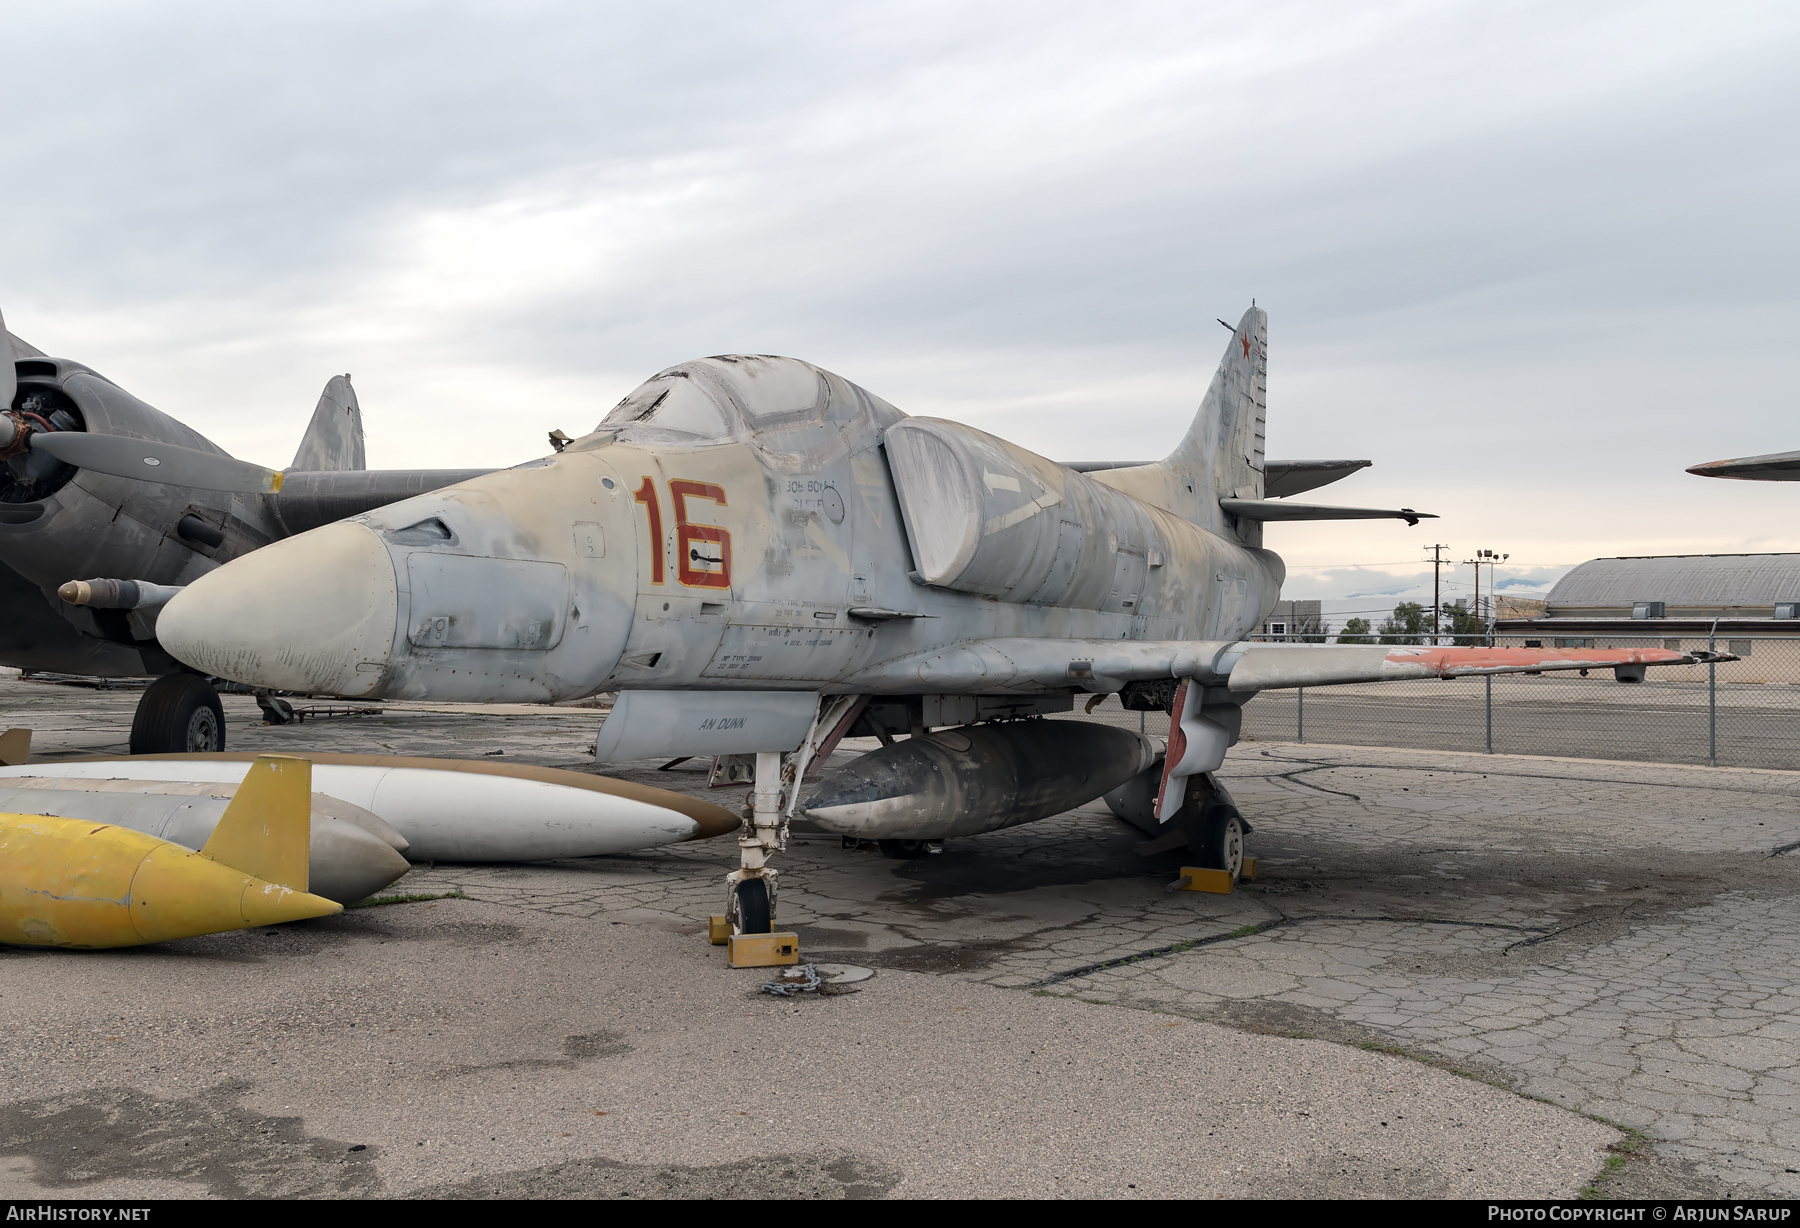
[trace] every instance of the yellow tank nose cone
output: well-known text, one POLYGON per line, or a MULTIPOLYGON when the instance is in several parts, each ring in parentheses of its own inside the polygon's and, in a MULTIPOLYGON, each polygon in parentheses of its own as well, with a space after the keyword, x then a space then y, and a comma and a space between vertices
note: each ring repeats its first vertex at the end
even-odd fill
POLYGON ((178 846, 165 844, 142 859, 131 885, 130 924, 139 942, 155 942, 325 916, 342 911, 338 903, 260 879, 178 846))

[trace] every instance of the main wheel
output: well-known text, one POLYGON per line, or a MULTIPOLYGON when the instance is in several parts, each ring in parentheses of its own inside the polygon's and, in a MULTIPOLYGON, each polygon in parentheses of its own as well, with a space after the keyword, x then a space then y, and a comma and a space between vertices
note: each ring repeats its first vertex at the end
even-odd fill
POLYGON ((767 881, 758 877, 741 880, 735 888, 739 932, 747 934, 762 934, 772 932, 772 918, 767 881))
POLYGON ((1209 804, 1202 813, 1198 825, 1198 845, 1190 843, 1190 849, 1197 854, 1201 868, 1227 870, 1234 881, 1239 877, 1243 864, 1245 824, 1238 810, 1229 803, 1216 801, 1209 804))
POLYGON ((889 840, 878 840, 879 851, 886 857, 897 859, 912 859, 927 856, 930 851, 926 840, 889 840))
POLYGON ((225 749, 225 723, 219 698, 205 678, 190 672, 161 677, 149 687, 136 708, 130 738, 130 754, 217 752, 225 749))

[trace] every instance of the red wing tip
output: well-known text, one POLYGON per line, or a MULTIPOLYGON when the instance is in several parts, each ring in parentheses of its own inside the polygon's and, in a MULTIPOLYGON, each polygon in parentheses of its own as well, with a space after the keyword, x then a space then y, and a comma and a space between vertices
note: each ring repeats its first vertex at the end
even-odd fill
MULTIPOLYGON (((1472 668, 1528 665, 1533 663, 1576 662, 1595 667, 1636 664, 1691 663, 1696 659, 1686 653, 1662 648, 1593 650, 1569 649, 1484 648, 1448 648, 1401 650, 1387 654, 1386 660, 1395 663, 1428 664, 1438 668, 1472 668)), ((1723 653, 1717 659, 1725 659, 1723 653)))

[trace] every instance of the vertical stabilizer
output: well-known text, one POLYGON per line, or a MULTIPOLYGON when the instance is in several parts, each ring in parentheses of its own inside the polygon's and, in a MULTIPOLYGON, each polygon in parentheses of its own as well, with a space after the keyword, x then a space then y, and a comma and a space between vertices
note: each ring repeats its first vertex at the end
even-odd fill
POLYGON ((348 374, 332 377, 326 385, 290 468, 296 471, 360 471, 366 468, 363 426, 358 402, 348 374))
POLYGON ((28 764, 32 730, 28 728, 10 728, 0 735, 0 765, 11 766, 18 766, 28 764))
POLYGON ((1266 415, 1267 313, 1252 305, 1234 329, 1224 355, 1184 440, 1162 464, 1186 475, 1205 477, 1213 498, 1260 499, 1264 497, 1264 446, 1266 415))
POLYGON ((262 754, 254 762, 200 853, 208 858, 262 880, 303 892, 308 891, 310 848, 311 764, 307 759, 262 754))
POLYGON ((1261 522, 1236 520, 1219 509, 1221 498, 1262 499, 1265 493, 1264 462, 1267 358, 1267 314, 1253 304, 1233 329, 1221 361, 1184 439, 1172 454, 1157 464, 1099 471, 1090 477, 1252 547, 1261 545, 1261 522))

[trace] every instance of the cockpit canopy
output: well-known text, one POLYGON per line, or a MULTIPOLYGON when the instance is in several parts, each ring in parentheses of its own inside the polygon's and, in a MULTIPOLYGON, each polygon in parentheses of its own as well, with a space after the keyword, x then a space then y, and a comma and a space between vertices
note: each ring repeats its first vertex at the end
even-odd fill
POLYGON ((688 362, 661 372, 626 396, 598 426, 626 443, 694 445, 712 442, 745 442, 778 453, 811 453, 862 424, 874 432, 905 416, 879 398, 837 376, 800 360, 768 355, 725 355, 688 362))

